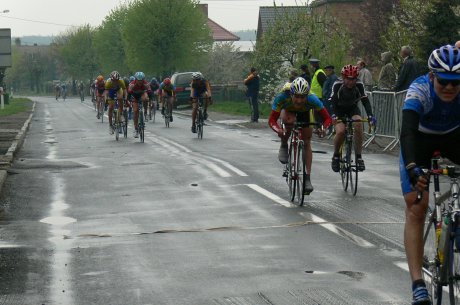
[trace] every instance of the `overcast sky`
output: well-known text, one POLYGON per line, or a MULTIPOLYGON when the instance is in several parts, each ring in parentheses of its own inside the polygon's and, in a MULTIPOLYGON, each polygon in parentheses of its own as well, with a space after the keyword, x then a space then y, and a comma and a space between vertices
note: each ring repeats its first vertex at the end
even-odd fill
MULTIPOLYGON (((76 26, 83 25, 88 23, 94 26, 100 25, 105 16, 109 14, 112 9, 125 2, 125 0, 2 0, 0 3, 0 28, 10 28, 14 37, 30 35, 40 35, 44 36, 53 35, 57 35, 71 26, 76 26), (4 10, 9 10, 9 13, 3 13, 4 10)), ((208 3, 209 18, 210 18, 228 30, 235 31, 249 29, 256 29, 257 25, 259 6, 273 6, 273 0, 202 0, 201 3, 208 3)), ((277 5, 301 5, 305 4, 306 0, 275 0, 277 5)))

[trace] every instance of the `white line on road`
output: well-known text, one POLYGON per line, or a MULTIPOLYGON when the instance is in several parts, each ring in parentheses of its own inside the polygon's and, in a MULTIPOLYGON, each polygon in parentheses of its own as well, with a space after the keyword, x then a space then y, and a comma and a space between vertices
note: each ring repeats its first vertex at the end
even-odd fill
POLYGON ((263 188, 255 184, 245 184, 245 185, 261 194, 270 199, 286 207, 291 208, 296 206, 287 201, 274 194, 263 188))
POLYGON ((206 157, 212 160, 221 164, 226 167, 230 170, 234 172, 238 175, 243 177, 247 177, 248 175, 244 172, 235 167, 229 163, 225 161, 212 157, 206 157))

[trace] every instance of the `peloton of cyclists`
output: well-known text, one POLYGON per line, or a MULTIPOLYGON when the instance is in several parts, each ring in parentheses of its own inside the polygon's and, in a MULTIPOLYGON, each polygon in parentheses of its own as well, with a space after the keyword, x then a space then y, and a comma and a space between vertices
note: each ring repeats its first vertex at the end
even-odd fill
POLYGON ((139 102, 142 102, 145 120, 147 120, 147 110, 149 99, 149 95, 151 91, 149 83, 145 79, 145 74, 142 72, 136 72, 134 76, 134 80, 129 84, 128 88, 128 92, 132 97, 131 102, 132 100, 133 113, 134 135, 135 139, 139 137, 138 127, 139 113, 139 102))
POLYGON ((208 106, 212 104, 211 93, 211 87, 209 81, 204 78, 200 72, 193 72, 192 77, 190 99, 192 103, 192 125, 191 129, 192 133, 196 133, 196 125, 195 125, 198 107, 198 98, 201 97, 205 99, 203 116, 205 120, 208 118, 207 111, 208 106))
MULTIPOLYGON (((331 103, 333 111, 333 120, 340 119, 346 117, 355 120, 361 120, 361 113, 357 102, 361 101, 367 113, 369 123, 375 125, 376 121, 372 113, 372 108, 368 98, 365 93, 364 84, 358 80, 358 67, 351 65, 345 65, 341 71, 341 79, 339 79, 333 84, 331 96, 329 99, 331 103)), ((331 165, 333 172, 339 172, 340 168, 340 163, 339 150, 345 138, 345 124, 342 122, 335 124, 334 151, 331 165)), ((353 123, 355 132, 354 135, 354 142, 356 157, 356 163, 359 171, 365 171, 365 165, 362 156, 363 128, 362 122, 353 123)))
POLYGON ((285 92, 286 84, 283 88, 283 91, 276 96, 272 105, 272 110, 269 119, 269 125, 273 131, 275 131, 281 140, 281 143, 278 156, 280 162, 284 164, 288 163, 288 141, 295 122, 304 123, 305 125, 302 129, 302 133, 305 149, 306 170, 307 174, 305 178, 305 194, 310 194, 314 189, 311 183, 310 178, 312 162, 312 151, 311 146, 312 128, 310 120, 309 111, 312 107, 320 114, 323 120, 325 128, 329 127, 332 121, 330 116, 320 99, 315 95, 310 92, 310 86, 304 78, 298 76, 290 85, 290 93, 285 92), (286 129, 282 128, 277 122, 280 117, 286 129))
POLYGON ((118 102, 118 108, 121 113, 123 109, 123 100, 127 100, 127 92, 125 82, 120 78, 120 74, 116 71, 114 71, 110 74, 110 78, 106 81, 105 86, 105 92, 104 90, 105 100, 108 102, 109 108, 108 114, 109 118, 109 130, 110 134, 114 133, 112 122, 113 111, 116 99, 118 102))

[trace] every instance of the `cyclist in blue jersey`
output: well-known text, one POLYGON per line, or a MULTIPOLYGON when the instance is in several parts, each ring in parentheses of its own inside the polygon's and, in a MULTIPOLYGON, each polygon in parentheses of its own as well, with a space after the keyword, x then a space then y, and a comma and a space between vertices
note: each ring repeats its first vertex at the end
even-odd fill
POLYGON ((405 249, 412 283, 413 297, 412 305, 421 305, 432 304, 422 276, 423 244, 423 231, 428 203, 428 181, 421 168, 429 168, 431 159, 435 151, 440 151, 444 157, 449 159, 456 164, 460 164, 460 50, 453 46, 447 45, 435 50, 431 53, 428 61, 429 73, 414 80, 408 90, 403 108, 400 141, 401 145, 400 162, 400 173, 402 190, 406 205, 406 218, 404 234, 405 249), (419 192, 423 193, 420 200, 417 196, 419 192))
POLYGON ((280 162, 284 164, 288 163, 288 141, 295 122, 303 123, 307 124, 302 129, 302 133, 305 149, 306 170, 307 174, 305 178, 305 194, 309 194, 314 190, 310 180, 310 176, 312 163, 312 151, 311 146, 312 126, 308 125, 310 122, 309 109, 313 109, 319 112, 323 120, 323 124, 325 129, 331 125, 332 121, 330 116, 320 99, 315 95, 310 92, 310 86, 306 80, 301 77, 297 77, 290 85, 290 94, 284 91, 278 94, 275 98, 272 105, 272 110, 269 119, 269 125, 277 134, 281 140, 281 144, 278 156, 280 162), (280 117, 285 126, 286 130, 278 124, 278 119, 280 117))

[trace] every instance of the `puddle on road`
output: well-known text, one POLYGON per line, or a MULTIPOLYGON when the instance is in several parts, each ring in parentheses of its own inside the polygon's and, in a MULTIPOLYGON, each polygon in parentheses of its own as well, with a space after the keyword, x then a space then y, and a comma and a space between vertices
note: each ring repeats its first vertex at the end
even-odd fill
POLYGON ((40 222, 45 223, 52 225, 58 225, 60 226, 65 225, 76 222, 76 219, 69 217, 62 217, 56 216, 58 217, 47 217, 41 220, 40 221, 40 222))

